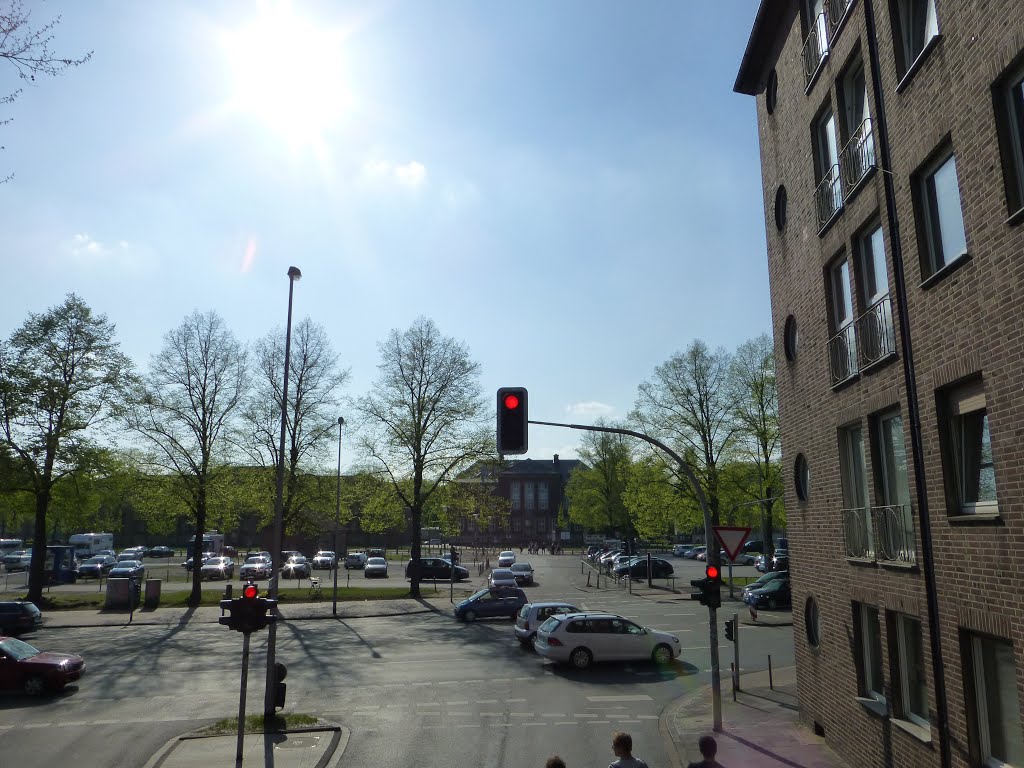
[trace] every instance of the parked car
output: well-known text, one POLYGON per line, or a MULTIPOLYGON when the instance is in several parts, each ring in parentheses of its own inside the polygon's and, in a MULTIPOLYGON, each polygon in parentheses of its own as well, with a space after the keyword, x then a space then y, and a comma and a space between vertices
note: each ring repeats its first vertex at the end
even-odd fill
POLYGON ((585 556, 588 560, 592 560, 595 554, 599 552, 601 548, 596 545, 590 545, 586 551, 585 556))
MULTIPOLYGON (((631 578, 638 579, 647 579, 648 562, 646 557, 639 557, 627 563, 622 564, 613 571, 616 576, 623 577, 628 573, 631 578)), ((669 562, 660 558, 651 558, 651 578, 668 578, 674 574, 674 568, 669 562)))
POLYGON ((754 582, 744 587, 743 594, 744 602, 746 597, 747 593, 761 588, 765 586, 770 582, 779 579, 789 579, 789 571, 774 571, 767 573, 759 578, 754 582))
POLYGON ((694 559, 701 561, 706 561, 707 557, 707 547, 705 546, 698 547, 694 549, 694 559))
POLYGON ((380 577, 388 578, 388 564, 385 558, 381 557, 369 557, 364 568, 364 578, 380 577))
POLYGON ((0 637, 0 689, 19 689, 30 695, 40 695, 46 691, 58 692, 67 684, 78 680, 85 671, 84 659, 76 655, 41 651, 24 641, 10 637, 0 637))
POLYGON ((113 557, 106 555, 98 555, 89 558, 79 564, 78 571, 79 578, 85 579, 90 578, 99 578, 108 574, 117 564, 117 560, 113 557))
MULTIPOLYGON (((200 566, 213 557, 218 556, 214 553, 210 552, 203 552, 200 558, 200 566)), ((192 557, 190 557, 181 565, 187 570, 185 571, 190 572, 194 566, 194 561, 192 557)))
POLYGON ((756 556, 755 563, 755 569, 760 572, 764 573, 768 571, 768 566, 766 563, 766 556, 763 554, 761 554, 756 556))
POLYGON ((781 607, 791 607, 791 592, 790 581, 787 577, 772 580, 760 588, 744 593, 744 602, 753 609, 765 607, 771 610, 781 607))
POLYGON ((550 616, 538 629, 534 646, 540 656, 557 662, 568 663, 578 669, 587 669, 593 662, 649 659, 659 664, 666 664, 680 655, 681 647, 679 638, 672 634, 640 626, 621 616, 605 613, 575 613, 550 616))
POLYGON ((234 574, 234 562, 230 557, 218 556, 209 559, 201 565, 201 579, 219 579, 224 580, 231 579, 234 574))
POLYGON ((346 557, 344 565, 346 570, 356 569, 360 569, 364 568, 368 558, 364 552, 351 552, 346 557))
MULTIPOLYGON (((735 565, 756 565, 756 555, 741 552, 731 561, 735 565)), ((723 565, 728 565, 730 561, 728 555, 724 549, 720 549, 719 554, 719 562, 723 565)))
POLYGON ((513 587, 517 586, 517 581, 515 576, 511 569, 507 568, 493 569, 488 580, 489 586, 493 588, 500 587, 509 586, 513 587))
POLYGON ((117 554, 114 550, 106 549, 105 550, 101 550, 95 553, 95 555, 104 555, 112 557, 116 560, 117 554))
POLYGON ((516 638, 525 646, 532 645, 539 626, 551 616, 557 614, 579 613, 580 609, 572 604, 561 602, 537 602, 524 605, 517 616, 514 631, 516 638))
POLYGON ((145 567, 141 561, 137 560, 120 560, 107 574, 107 578, 127 578, 139 580, 143 578, 145 574, 145 567))
POLYGON ((510 569, 514 576, 518 586, 528 585, 534 583, 534 570, 531 564, 527 563, 514 563, 510 569))
POLYGON ((174 556, 175 550, 168 546, 161 545, 149 549, 148 556, 152 558, 169 558, 174 556))
POLYGON ((144 555, 140 553, 140 548, 136 547, 132 547, 123 550, 117 557, 118 561, 129 560, 143 560, 144 555))
POLYGON ((672 554, 677 557, 686 557, 688 552, 694 548, 689 545, 678 544, 673 547, 672 554))
POLYGON ((286 550, 281 552, 281 563, 287 563, 290 558, 303 555, 300 551, 292 550, 286 550))
POLYGON ((516 562, 516 557, 515 553, 509 550, 500 552, 498 559, 498 568, 507 568, 516 562))
POLYGON ((522 589, 514 587, 500 587, 483 589, 456 605, 454 609, 455 618, 468 622, 474 621, 478 618, 486 618, 499 617, 515 619, 521 609, 528 601, 526 596, 522 589))
POLYGON ((623 554, 621 550, 610 550, 605 552, 598 557, 596 562, 603 565, 613 561, 619 554, 623 554))
MULTIPOLYGON (((430 557, 422 557, 419 565, 420 571, 419 575, 420 579, 429 579, 450 580, 452 576, 452 565, 446 558, 430 557)), ((455 566, 455 580, 459 581, 469 579, 469 571, 461 566, 455 566)), ((413 566, 413 560, 409 559, 405 571, 405 577, 410 578, 410 570, 413 566)))
POLYGON ((6 571, 10 573, 28 571, 31 565, 31 554, 24 554, 22 555, 9 555, 4 558, 4 564, 6 571))
POLYGON ((367 551, 368 558, 378 557, 386 559, 386 553, 384 548, 369 548, 367 551))
POLYGON ((11 636, 32 630, 42 624, 42 615, 35 603, 23 601, 1 601, 0 606, 0 635, 7 635, 11 636))
POLYGON ((6 567, 10 570, 9 566, 20 563, 23 557, 27 556, 31 557, 31 549, 27 550, 18 550, 3 556, 0 561, 6 567))
POLYGON ((788 550, 782 549, 777 549, 771 561, 772 571, 789 570, 789 563, 788 550))
POLYGON ((281 575, 285 578, 309 578, 313 569, 308 559, 301 555, 294 555, 285 564, 281 575))
POLYGON ((241 566, 239 570, 239 575, 242 580, 257 580, 270 578, 272 574, 272 565, 269 558, 262 555, 256 555, 248 558, 241 566))
POLYGON ((316 553, 312 560, 312 568, 318 570, 333 570, 337 564, 337 555, 334 551, 321 550, 316 553))

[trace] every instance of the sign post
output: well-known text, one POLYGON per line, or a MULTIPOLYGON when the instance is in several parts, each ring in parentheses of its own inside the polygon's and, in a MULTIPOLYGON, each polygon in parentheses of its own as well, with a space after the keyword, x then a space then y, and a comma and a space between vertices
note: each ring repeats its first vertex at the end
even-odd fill
POLYGON ((733 589, 733 562, 739 553, 751 531, 751 527, 713 526, 714 535, 721 544, 729 559, 729 582, 730 598, 734 598, 733 589))

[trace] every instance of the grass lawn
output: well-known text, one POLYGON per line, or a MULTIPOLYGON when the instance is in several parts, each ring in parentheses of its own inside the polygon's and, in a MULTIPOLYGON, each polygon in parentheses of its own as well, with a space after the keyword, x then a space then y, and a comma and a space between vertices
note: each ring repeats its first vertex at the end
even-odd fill
MULTIPOLYGON (((280 731, 317 725, 319 721, 317 717, 306 714, 293 713, 276 715, 264 728, 264 715, 250 715, 245 717, 244 732, 259 733, 280 731)), ((198 734, 206 736, 236 734, 238 726, 238 719, 236 717, 223 719, 201 730, 198 734)))

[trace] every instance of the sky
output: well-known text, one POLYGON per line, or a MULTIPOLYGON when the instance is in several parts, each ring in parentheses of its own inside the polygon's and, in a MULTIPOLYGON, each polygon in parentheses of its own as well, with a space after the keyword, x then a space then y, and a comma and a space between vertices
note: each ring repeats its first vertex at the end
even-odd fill
MULTIPOLYGON (((728 349, 771 329, 764 222, 755 101, 731 91, 756 12, 757 0, 612 2, 608 0, 498 3, 479 0, 313 0, 285 2, 184 0, 27 0, 36 27, 60 15, 51 49, 70 58, 92 50, 92 60, 56 78, 20 83, 12 66, 0 60, 0 94, 25 86, 14 104, 0 106, 0 176, 15 175, 0 191, 0 336, 7 338, 33 312, 44 312, 73 291, 115 324, 122 348, 143 372, 166 334, 194 310, 216 310, 240 339, 249 343, 286 323, 289 265, 303 271, 294 293, 293 323, 306 316, 324 325, 351 377, 343 395, 352 399, 369 391, 377 375, 378 343, 422 314, 465 345, 481 367, 480 385, 490 400, 500 386, 526 386, 532 419, 576 423, 627 417, 642 381, 696 338, 728 349)), ((577 457, 580 431, 532 426, 527 458, 577 457)))

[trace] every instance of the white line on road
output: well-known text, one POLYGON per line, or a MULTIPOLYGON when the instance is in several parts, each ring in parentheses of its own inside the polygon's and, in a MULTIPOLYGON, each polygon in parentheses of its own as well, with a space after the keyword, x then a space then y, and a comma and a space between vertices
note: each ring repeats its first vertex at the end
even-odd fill
POLYGON ((522 703, 526 702, 526 698, 510 698, 505 700, 508 703, 522 703))
POLYGON ((561 722, 557 722, 552 725, 558 726, 565 725, 578 725, 578 722, 574 721, 563 721, 561 722))
POLYGON ((648 719, 657 720, 660 718, 656 715, 638 715, 636 716, 640 719, 648 719))
POLYGON ((544 713, 540 716, 551 718, 567 717, 568 715, 564 713, 544 713))
POLYGON ((653 701, 652 697, 645 695, 622 695, 618 696, 590 696, 586 697, 588 701, 595 702, 608 702, 645 701, 653 701))
POLYGON ((589 724, 610 724, 610 721, 606 720, 592 720, 588 721, 585 721, 589 724))
POLYGON ((476 700, 476 702, 474 703, 481 704, 495 704, 499 703, 498 700, 476 700))
POLYGON ((596 718, 598 714, 590 713, 574 713, 573 717, 582 718, 596 718))
POLYGON ((469 702, 466 700, 460 700, 458 701, 452 700, 447 702, 447 704, 452 705, 467 705, 469 702))
POLYGON ((547 723, 543 722, 530 722, 528 723, 523 723, 521 724, 525 727, 540 726, 544 726, 548 725, 547 723))

